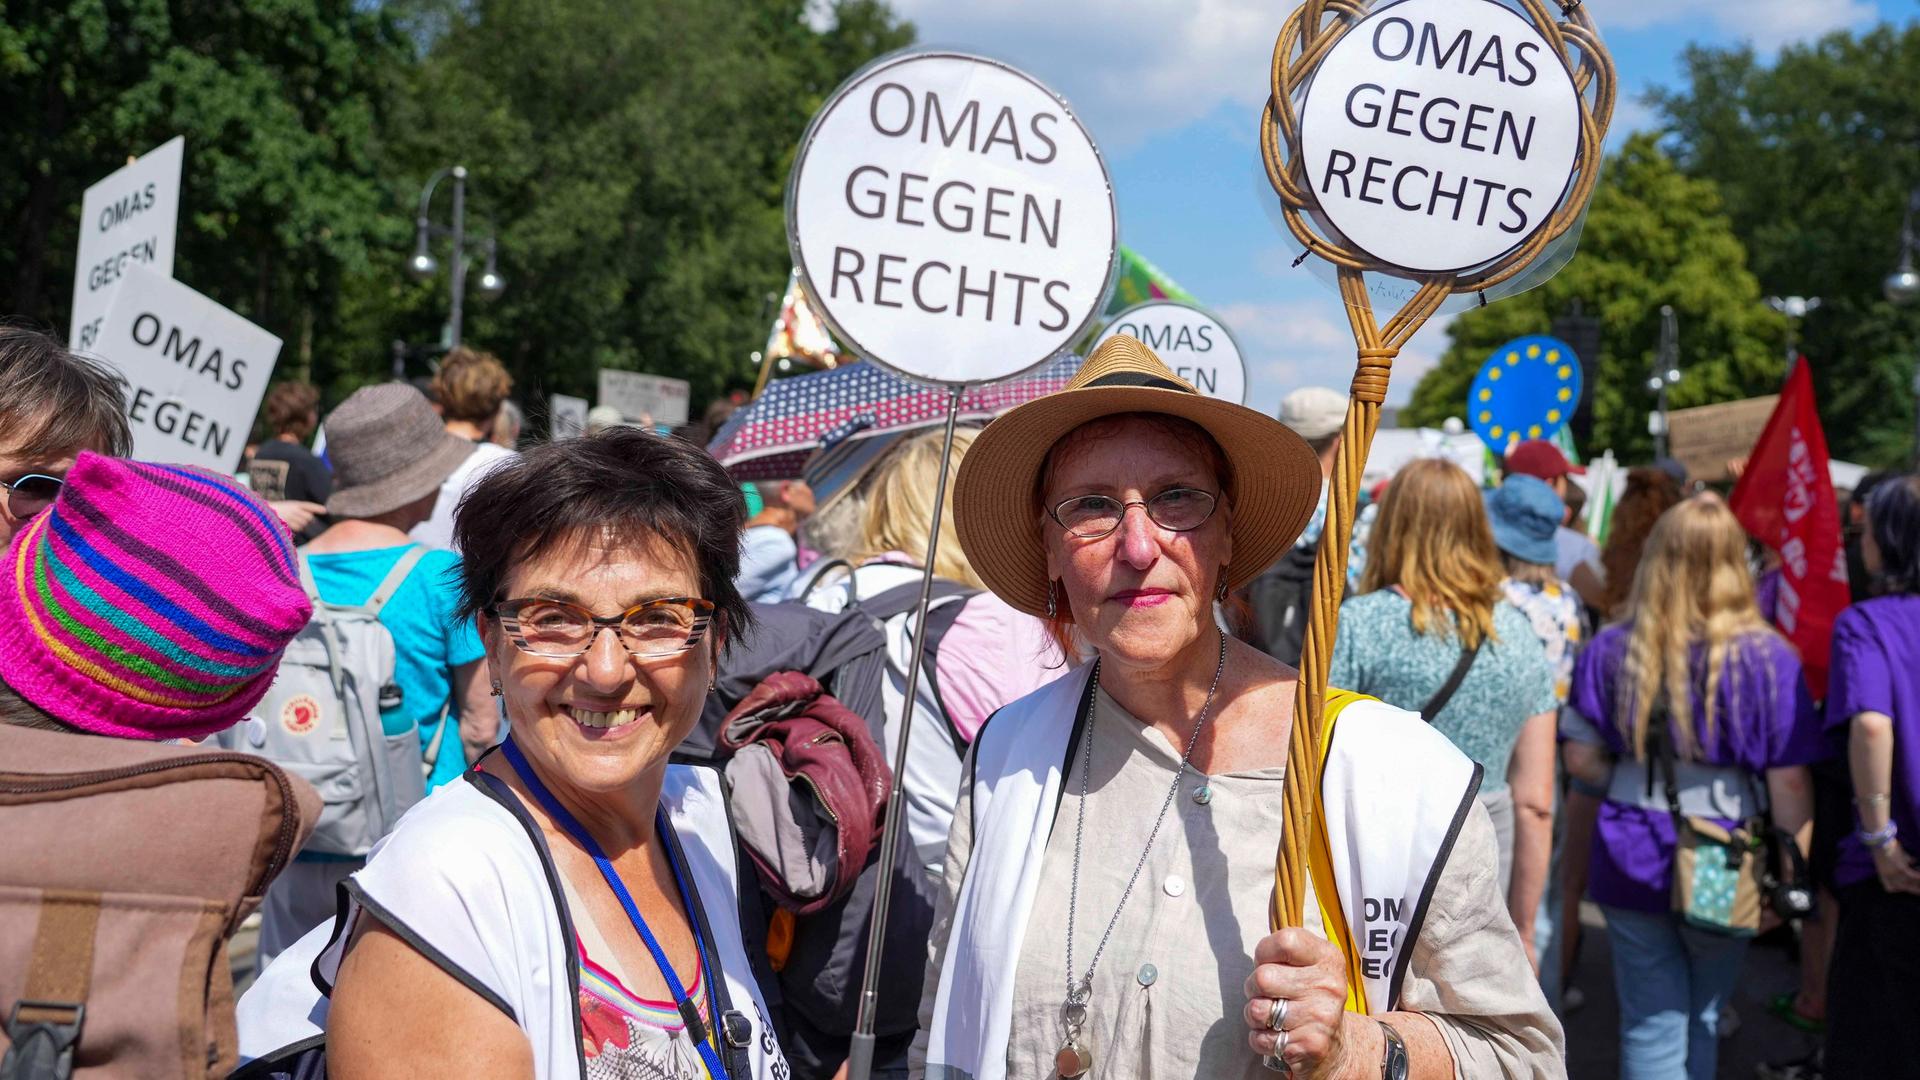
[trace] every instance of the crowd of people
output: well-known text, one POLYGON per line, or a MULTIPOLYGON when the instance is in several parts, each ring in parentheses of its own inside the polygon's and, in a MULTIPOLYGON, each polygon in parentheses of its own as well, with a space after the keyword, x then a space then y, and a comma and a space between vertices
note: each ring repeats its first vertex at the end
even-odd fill
MULTIPOLYGON (((1784 922, 1800 928, 1803 980, 1774 1007, 1826 1043, 1791 1076, 1913 1075, 1919 1061, 1920 867, 1902 845, 1920 837, 1920 475, 1875 475, 1846 496, 1854 601, 1834 627, 1829 686, 1818 700, 1776 619, 1770 558, 1717 494, 1668 461, 1630 470, 1603 542, 1585 534, 1581 469, 1551 442, 1513 446, 1487 479, 1438 458, 1406 464, 1359 515, 1332 656, 1323 784, 1314 813, 1296 819, 1282 798, 1299 660, 1346 399, 1320 387, 1290 394, 1274 417, 1199 394, 1130 337, 1103 344, 1064 388, 955 436, 899 434, 857 469, 740 484, 695 441, 599 415, 586 435, 519 448, 524 418, 500 360, 456 348, 426 383, 366 385, 323 414, 315 387, 276 384, 240 477, 132 460, 123 393, 111 371, 31 330, 0 328, 0 753, 68 755, 77 774, 109 746, 266 759, 290 776, 288 850, 218 915, 220 941, 259 908, 257 959, 237 1007, 203 986, 204 1049, 213 1074, 826 1079, 846 1074, 879 883, 890 882, 872 1060, 876 1077, 1565 1076, 1563 1015, 1603 988, 1576 984, 1584 902, 1604 918, 1618 1003, 1620 1074, 1634 1080, 1709 1079, 1750 942, 1784 922), (1275 846, 1290 828, 1311 830, 1305 927, 1273 931, 1275 846), (893 784, 903 813, 899 852, 881 851, 880 828, 893 784)), ((59 921, 0 927, 0 992, 9 1063, 110 1064, 121 1014, 57 972, 59 921), (30 987, 5 981, 31 953, 30 987)), ((0 832, 43 789, 0 785, 0 832)), ((209 880, 252 856, 208 850, 209 880)))

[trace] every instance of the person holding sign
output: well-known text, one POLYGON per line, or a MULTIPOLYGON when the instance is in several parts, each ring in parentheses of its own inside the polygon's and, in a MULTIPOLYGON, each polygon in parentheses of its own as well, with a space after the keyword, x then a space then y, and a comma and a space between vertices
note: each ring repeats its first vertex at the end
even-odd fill
POLYGON ((1063 392, 1015 408, 979 435, 959 473, 954 503, 959 537, 978 575, 1010 606, 1043 618, 1087 663, 1001 710, 980 730, 962 782, 945 860, 914 1070, 929 1077, 1259 1077, 1280 1073, 1358 1078, 1564 1076, 1560 1029, 1534 980, 1499 889, 1494 829, 1476 799, 1480 769, 1416 715, 1348 693, 1330 694, 1323 811, 1303 820, 1285 811, 1281 791, 1298 673, 1219 631, 1216 602, 1265 568, 1305 528, 1318 499, 1319 467, 1305 442, 1267 415, 1199 394, 1135 339, 1119 336, 1100 347, 1063 392), (1316 838, 1308 928, 1267 933, 1276 835, 1310 829, 1316 838))

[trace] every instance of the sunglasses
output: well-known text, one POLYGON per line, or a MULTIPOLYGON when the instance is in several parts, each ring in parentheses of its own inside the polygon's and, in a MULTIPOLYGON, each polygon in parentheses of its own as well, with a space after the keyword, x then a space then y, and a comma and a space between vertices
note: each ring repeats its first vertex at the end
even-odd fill
POLYGON ((28 474, 10 482, 0 482, 7 490, 8 513, 16 520, 24 520, 33 517, 44 510, 55 501, 63 486, 62 479, 42 474, 28 474))

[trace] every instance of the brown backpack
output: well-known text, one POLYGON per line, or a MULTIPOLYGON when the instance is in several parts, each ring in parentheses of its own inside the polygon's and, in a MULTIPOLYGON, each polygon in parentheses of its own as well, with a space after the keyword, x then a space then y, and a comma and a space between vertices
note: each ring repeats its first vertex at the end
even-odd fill
POLYGON ((227 941, 305 840, 320 812, 314 789, 262 759, 242 754, 0 725, 0 1025, 0 1080, 224 1077, 236 1064, 237 1048, 227 941))

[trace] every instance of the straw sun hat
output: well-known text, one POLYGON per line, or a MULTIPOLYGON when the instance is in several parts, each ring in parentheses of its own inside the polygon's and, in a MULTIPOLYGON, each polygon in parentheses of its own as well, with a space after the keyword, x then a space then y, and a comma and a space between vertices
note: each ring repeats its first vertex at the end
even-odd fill
POLYGON ((1123 334, 1107 341, 1093 353, 1064 390, 1021 405, 990 423, 975 440, 957 475, 953 505, 958 536, 973 568, 994 593, 1015 608, 1037 616, 1046 613, 1049 583, 1035 495, 1041 468, 1051 448, 1065 435, 1096 419, 1117 414, 1150 413, 1182 418, 1198 424, 1218 442, 1234 474, 1227 493, 1231 506, 1232 559, 1227 568, 1227 587, 1237 589, 1265 570, 1304 530, 1320 498, 1321 477, 1317 458, 1302 438, 1271 417, 1237 404, 1201 395, 1139 341, 1123 334))

